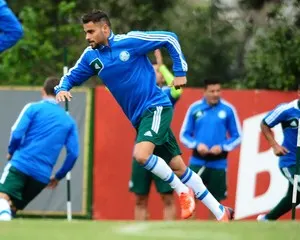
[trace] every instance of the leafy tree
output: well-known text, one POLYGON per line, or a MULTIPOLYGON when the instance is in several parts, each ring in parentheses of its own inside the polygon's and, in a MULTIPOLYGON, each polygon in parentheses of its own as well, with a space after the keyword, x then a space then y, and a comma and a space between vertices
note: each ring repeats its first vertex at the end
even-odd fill
POLYGON ((81 33, 81 29, 76 21, 70 16, 76 6, 75 2, 68 2, 63 1, 59 3, 51 5, 45 5, 42 0, 35 0, 36 4, 25 6, 19 14, 25 33, 25 37, 15 46, 6 52, 4 52, 0 61, 0 78, 2 84, 35 85, 41 84, 48 75, 61 75, 63 64, 63 50, 64 46, 70 47, 70 54, 74 54, 76 46, 75 43, 81 33))
POLYGON ((265 34, 258 36, 256 39, 255 47, 251 50, 249 52, 246 57, 246 75, 245 80, 246 87, 251 88, 277 89, 286 90, 295 88, 300 76, 300 50, 299 46, 300 42, 300 33, 299 29, 294 29, 288 26, 283 22, 280 24, 265 30, 265 34))
POLYGON ((54 75, 61 76, 64 62, 64 48, 68 48, 68 65, 72 66, 79 57, 83 50, 87 45, 85 41, 83 32, 80 21, 80 17, 83 13, 96 8, 101 8, 107 11, 111 19, 114 31, 123 33, 133 29, 142 30, 163 28, 163 13, 168 7, 172 7, 176 1, 168 0, 150 1, 140 0, 108 0, 102 1, 99 7, 99 1, 92 0, 68 1, 57 1, 32 0, 16 1, 12 0, 8 3, 18 15, 22 22, 25 32, 25 36, 16 46, 2 54, 0 61, 0 84, 11 85, 40 85, 48 75, 54 75))
POLYGON ((178 5, 174 9, 170 10, 166 16, 166 21, 169 20, 168 25, 171 30, 177 33, 184 53, 189 66, 188 76, 189 86, 203 86, 203 79, 209 76, 218 76, 226 82, 230 82, 236 72, 235 65, 236 54, 239 43, 235 35, 236 31, 230 22, 225 19, 220 17, 222 10, 218 8, 214 5, 205 7, 200 7, 190 6, 183 3, 178 5))

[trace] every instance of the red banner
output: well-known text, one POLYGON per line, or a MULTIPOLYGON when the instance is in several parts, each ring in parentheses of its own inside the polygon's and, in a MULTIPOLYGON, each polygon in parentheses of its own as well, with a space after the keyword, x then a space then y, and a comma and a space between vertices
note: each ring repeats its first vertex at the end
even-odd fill
MULTIPOLYGON (((241 146, 229 154, 228 183, 228 198, 223 204, 236 208, 236 219, 253 219, 260 213, 266 212, 276 205, 287 190, 287 181, 281 174, 278 168, 278 160, 273 154, 260 132, 260 121, 265 114, 279 103, 291 101, 297 97, 296 93, 290 92, 247 90, 236 91, 232 90, 223 90, 222 97, 236 107, 242 125, 243 137, 241 146)), ((132 154, 134 142, 135 131, 110 93, 102 87, 96 88, 95 101, 94 175, 93 196, 93 219, 133 219, 135 197, 128 191, 131 169, 132 154)), ((191 103, 200 99, 203 93, 201 89, 194 89, 186 88, 181 99, 176 105, 172 128, 177 139, 186 112, 191 103)), ((150 219, 162 219, 162 205, 159 195, 152 188, 149 205, 150 219)), ((199 202, 197 206, 197 217, 203 219, 208 218, 208 210, 199 202)), ((180 144, 185 162, 188 163, 191 152, 180 144)), ((280 127, 275 127, 274 133, 277 140, 281 142, 282 136, 280 127)), ((290 218, 290 214, 286 214, 283 218, 290 218)), ((298 217, 300 220, 300 213, 298 209, 298 217)))

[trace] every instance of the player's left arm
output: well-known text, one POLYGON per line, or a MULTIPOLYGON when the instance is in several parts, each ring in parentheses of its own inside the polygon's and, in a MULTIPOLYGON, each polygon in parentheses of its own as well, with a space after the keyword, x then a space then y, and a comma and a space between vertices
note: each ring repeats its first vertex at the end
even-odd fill
POLYGON ((11 129, 11 133, 8 148, 8 153, 10 157, 14 154, 14 153, 19 147, 23 138, 24 137, 32 119, 33 115, 33 111, 32 104, 30 103, 26 105, 25 105, 11 129))
POLYGON ((195 125, 195 121, 193 112, 193 108, 194 107, 190 106, 185 116, 180 132, 180 140, 187 148, 194 149, 197 147, 197 141, 194 135, 195 125))
POLYGON ((240 122, 235 108, 232 106, 228 112, 228 116, 226 120, 226 124, 227 130, 229 134, 229 138, 225 140, 222 144, 222 150, 229 152, 236 148, 241 142, 241 136, 242 134, 240 122))
POLYGON ((69 171, 71 171, 79 155, 79 140, 77 127, 75 123, 74 123, 71 128, 68 135, 65 145, 67 153, 66 158, 62 166, 57 172, 55 175, 55 179, 59 181, 60 180, 64 178, 69 171))
POLYGON ((188 69, 188 66, 186 62, 179 43, 178 38, 176 34, 172 32, 162 31, 150 31, 146 32, 138 31, 132 31, 127 34, 127 37, 132 39, 136 50, 138 54, 143 55, 147 54, 150 52, 163 47, 167 49, 169 54, 173 61, 173 70, 175 77, 185 77, 188 69))

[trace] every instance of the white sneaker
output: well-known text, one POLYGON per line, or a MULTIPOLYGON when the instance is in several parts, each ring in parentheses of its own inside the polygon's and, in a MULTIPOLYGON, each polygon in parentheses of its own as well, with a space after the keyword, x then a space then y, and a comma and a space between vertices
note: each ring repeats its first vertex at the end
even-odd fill
POLYGON ((259 216, 258 214, 257 221, 268 221, 267 217, 266 219, 266 214, 260 214, 259 216))

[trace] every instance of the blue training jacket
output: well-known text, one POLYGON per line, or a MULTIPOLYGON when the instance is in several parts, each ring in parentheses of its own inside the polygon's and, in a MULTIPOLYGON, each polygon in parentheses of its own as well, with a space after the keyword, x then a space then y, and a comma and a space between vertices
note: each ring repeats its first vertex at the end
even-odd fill
POLYGON ((23 29, 21 24, 18 20, 15 15, 7 5, 5 1, 4 0, 0 0, 0 53, 13 46, 16 42, 22 38, 23 34, 23 29))
POLYGON ((71 170, 79 154, 79 147, 78 132, 76 124, 70 115, 66 113, 64 109, 60 105, 56 103, 55 99, 47 98, 41 101, 27 104, 23 109, 12 127, 8 149, 8 153, 12 155, 11 164, 20 171, 43 183, 48 183, 54 167, 62 149, 65 145, 67 151, 66 158, 62 166, 55 175, 58 180, 64 178, 67 172, 71 170))
POLYGON ((146 32, 133 31, 122 35, 115 35, 111 32, 109 39, 109 46, 101 46, 96 49, 87 47, 75 65, 61 80, 60 84, 56 88, 56 95, 60 90, 68 91, 74 86, 80 85, 90 77, 94 75, 98 75, 117 101, 126 115, 135 127, 139 122, 140 117, 145 110, 151 107, 162 106, 173 106, 166 94, 163 93, 161 88, 156 85, 156 76, 152 65, 147 56, 147 53, 159 48, 165 47, 168 51, 173 61, 173 70, 175 76, 186 76, 187 64, 182 53, 177 37, 174 33, 162 31, 146 32))
POLYGON ((205 98, 203 98, 190 106, 186 114, 180 133, 180 141, 187 147, 194 150, 190 160, 190 165, 205 166, 210 168, 227 169, 227 153, 231 151, 239 145, 241 141, 241 127, 235 108, 225 100, 221 99, 218 104, 212 106, 208 104, 205 98), (223 152, 218 156, 213 156, 213 155, 204 157, 200 156, 196 150, 197 145, 201 143, 206 145, 210 148, 215 145, 221 145, 223 152), (230 137, 227 136, 228 133, 230 137))
POLYGON ((271 111, 264 117, 263 122, 272 129, 276 124, 281 124, 284 136, 282 146, 286 147, 290 152, 285 155, 279 157, 279 167, 282 168, 288 167, 296 164, 296 153, 298 125, 298 119, 300 119, 300 100, 297 99, 289 103, 285 103, 281 104, 271 111))

